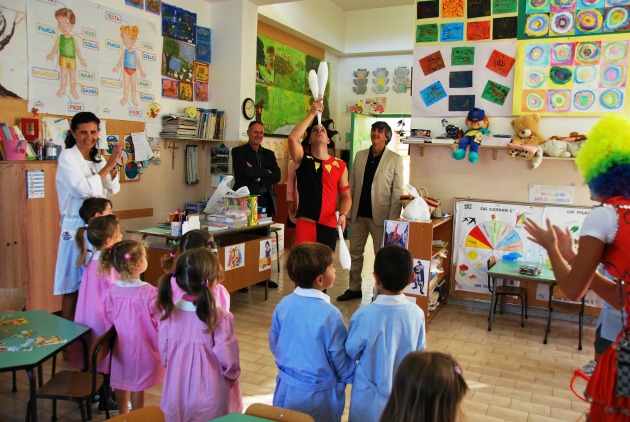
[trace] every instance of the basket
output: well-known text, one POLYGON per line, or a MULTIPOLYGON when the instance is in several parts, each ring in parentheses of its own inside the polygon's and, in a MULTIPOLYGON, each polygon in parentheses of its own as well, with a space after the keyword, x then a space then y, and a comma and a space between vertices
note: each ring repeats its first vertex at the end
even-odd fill
POLYGON ((418 190, 418 191, 427 204, 432 218, 442 218, 442 211, 441 202, 439 199, 429 196, 427 188, 421 187, 418 190))

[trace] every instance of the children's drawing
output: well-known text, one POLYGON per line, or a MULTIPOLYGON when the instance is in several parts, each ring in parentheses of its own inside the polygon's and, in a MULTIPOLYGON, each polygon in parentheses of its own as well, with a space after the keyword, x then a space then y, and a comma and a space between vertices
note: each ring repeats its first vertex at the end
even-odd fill
POLYGON ((195 47, 194 45, 178 41, 168 38, 164 38, 162 57, 162 75, 170 78, 177 79, 181 81, 193 82, 193 69, 195 53, 195 47))
POLYGON ((66 93, 69 84, 70 94, 74 100, 78 99, 79 95, 76 89, 77 57, 83 69, 87 67, 87 63, 81 52, 80 45, 72 34, 76 21, 76 15, 72 10, 64 7, 56 10, 54 15, 57 22, 57 28, 60 32, 50 52, 46 57, 47 60, 52 61, 58 56, 58 64, 60 71, 60 86, 56 94, 57 97, 61 97, 66 93))
POLYGON ((451 1, 445 0, 442 3, 441 12, 442 18, 461 18, 465 17, 464 4, 464 0, 455 0, 451 1))
POLYGON ((208 82, 209 74, 209 65, 206 63, 199 62, 195 61, 194 64, 194 81, 203 82, 208 82))
POLYGON ((409 223, 400 221, 386 220, 384 229, 383 246, 392 245, 398 245, 407 248, 409 241, 409 223))
POLYGON ((125 4, 141 9, 145 8, 144 7, 144 3, 143 0, 125 0, 125 4))
POLYGON ((271 240, 267 240, 260 241, 259 266, 259 272, 267 270, 271 268, 272 256, 271 240))
POLYGON ((28 74, 27 57, 24 53, 27 49, 26 18, 25 14, 1 7, 0 8, 0 46, 0 97, 19 98, 27 98, 28 93, 27 78, 24 76, 28 74))
POLYGON ((189 82, 180 81, 179 85, 179 89, 178 98, 182 100, 188 101, 192 101, 193 99, 193 83, 189 82))
POLYGON ((196 41, 196 30, 197 14, 162 2, 162 36, 194 44, 196 41))
POLYGON ((493 18, 493 32, 492 38, 495 40, 512 39, 517 37, 517 16, 512 16, 508 17, 493 18))
POLYGON ((194 84, 194 101, 202 101, 207 102, 209 98, 209 84, 207 83, 199 82, 195 81, 194 84))
POLYGON ((439 18, 439 5, 437 1, 433 0, 427 1, 418 1, 417 4, 416 19, 420 20, 421 19, 439 18))
POLYGON ((225 263, 224 267, 226 271, 227 271, 242 267, 245 265, 245 245, 243 242, 242 244, 232 245, 225 247, 225 263))
POLYGON ((447 42, 462 41, 464 38, 464 23, 459 22, 457 23, 449 23, 440 25, 440 42, 447 42))
POLYGON ((171 79, 166 78, 162 78, 162 96, 166 98, 178 98, 179 85, 179 81, 171 79))
POLYGON ((475 41, 484 40, 490 39, 491 35, 490 28, 490 21, 484 21, 466 22, 466 32, 467 40, 471 41, 475 41))
POLYGON ((120 137, 119 135, 115 135, 111 134, 113 135, 107 135, 106 142, 107 140, 107 150, 105 150, 106 155, 111 155, 111 151, 112 152, 115 145, 119 142, 120 142, 120 137))
POLYGON ((211 63, 211 30, 212 29, 198 26, 197 28, 196 41, 196 51, 195 60, 201 62, 207 63, 211 63))
POLYGON ((415 39, 416 43, 434 42, 438 41, 438 26, 435 22, 430 24, 418 25, 416 27, 416 34, 415 39))
POLYGON ((137 98, 137 76, 136 71, 139 71, 141 77, 145 79, 146 75, 142 68, 141 60, 138 60, 138 54, 134 47, 138 38, 139 30, 138 26, 121 25, 120 30, 120 35, 125 48, 122 52, 116 65, 113 69, 114 74, 120 72, 122 65, 123 87, 123 96, 120 101, 120 105, 125 105, 129 100, 129 96, 131 92, 131 103, 137 108, 139 104, 137 98))
POLYGON ((467 19, 475 18, 479 18, 489 16, 491 15, 491 0, 467 0, 467 19))
POLYGON ((161 12, 161 0, 145 0, 145 10, 152 13, 159 15, 161 12))

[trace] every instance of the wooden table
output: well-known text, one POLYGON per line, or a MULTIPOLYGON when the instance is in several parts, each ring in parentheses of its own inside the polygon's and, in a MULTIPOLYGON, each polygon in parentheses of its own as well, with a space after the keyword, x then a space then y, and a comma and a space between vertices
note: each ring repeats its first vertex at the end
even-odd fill
MULTIPOLYGON (((84 361, 87 361, 87 344, 83 335, 89 331, 89 327, 78 324, 45 311, 36 310, 34 311, 12 312, 0 313, 0 340, 2 348, 16 347, 18 351, 8 351, 3 349, 0 353, 0 372, 25 369, 29 378, 30 394, 30 399, 28 404, 32 421, 37 421, 37 408, 35 396, 36 390, 36 379, 33 369, 79 339, 83 343, 84 361), (56 336, 62 340, 58 343, 37 345, 39 336, 48 339, 56 336), (23 347, 30 339, 36 339, 29 346, 23 347), (14 337, 14 335, 22 335, 22 337, 14 337), (30 330, 34 332, 21 333, 30 330)), ((42 376, 40 371, 39 385, 42 385, 42 376)))
MULTIPOLYGON (((540 264, 529 262, 524 262, 509 260, 499 260, 488 272, 492 286, 492 292, 496 287, 497 283, 497 279, 511 280, 541 284, 550 284, 555 282, 555 277, 549 264, 540 264), (519 267, 522 265, 533 265, 540 266, 543 271, 537 276, 519 273, 519 267)), ((488 331, 492 331, 493 318, 494 314, 493 311, 497 295, 493 294, 491 299, 489 320, 488 327, 488 331)))
POLYGON ((210 420, 213 422, 273 422, 272 420, 250 415, 239 413, 233 413, 226 415, 210 420))

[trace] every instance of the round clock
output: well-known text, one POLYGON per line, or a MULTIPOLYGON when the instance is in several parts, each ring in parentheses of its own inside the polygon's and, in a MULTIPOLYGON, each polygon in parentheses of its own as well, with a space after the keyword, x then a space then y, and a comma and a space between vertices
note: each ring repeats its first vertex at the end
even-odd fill
POLYGON ((242 111, 243 115, 246 119, 251 120, 255 117, 256 113, 256 109, 255 105, 254 100, 250 98, 246 98, 243 102, 242 107, 242 111))
POLYGON ((198 111, 196 107, 192 106, 187 106, 184 111, 186 115, 190 118, 194 118, 197 117, 198 111))

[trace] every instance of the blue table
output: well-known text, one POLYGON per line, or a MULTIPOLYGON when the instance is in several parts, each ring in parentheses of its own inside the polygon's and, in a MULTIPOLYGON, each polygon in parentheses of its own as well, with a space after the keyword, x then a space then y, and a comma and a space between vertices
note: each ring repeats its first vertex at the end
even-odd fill
MULTIPOLYGON (((36 381, 34 369, 63 349, 78 340, 82 341, 84 353, 84 360, 87 361, 87 344, 83 335, 89 331, 89 327, 78 324, 45 311, 34 311, 12 312, 0 313, 0 364, 0 372, 25 369, 29 378, 30 392, 29 408, 32 421, 37 421, 37 409, 35 397, 36 389, 36 381), (62 342, 45 345, 46 341, 37 341, 38 337, 49 339, 58 335, 62 342), (16 351, 9 351, 5 348, 20 348, 16 351), (30 339, 36 340, 29 343, 30 339), (18 335, 23 337, 14 337, 18 335)), ((42 382, 40 371, 40 387, 42 382)))

